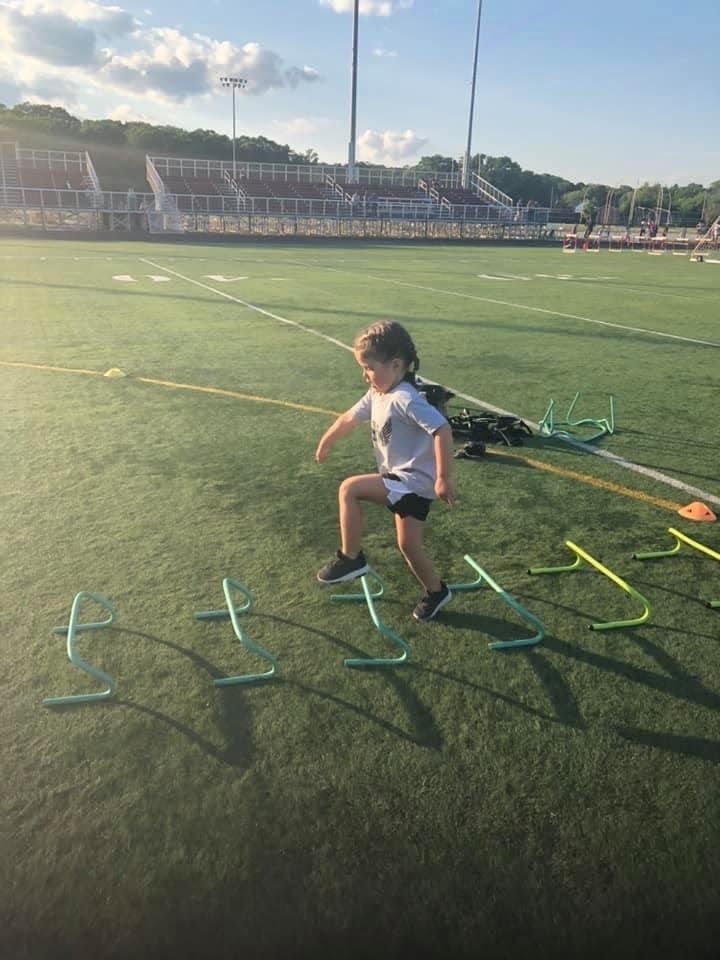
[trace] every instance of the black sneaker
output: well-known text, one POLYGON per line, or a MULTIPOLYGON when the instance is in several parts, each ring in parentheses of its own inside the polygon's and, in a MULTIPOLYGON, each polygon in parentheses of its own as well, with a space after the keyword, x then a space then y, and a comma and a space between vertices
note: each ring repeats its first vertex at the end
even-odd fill
POLYGON ((463 448, 457 451, 454 455, 455 459, 481 459, 484 457, 486 450, 486 446, 484 442, 480 441, 470 441, 465 444, 463 448))
POLYGON ((426 594, 414 609, 413 614, 414 619, 420 622, 425 622, 430 620, 435 617, 439 610, 451 600, 452 594, 449 588, 445 583, 441 583, 441 589, 435 592, 426 594))
POLYGON ((317 576, 318 581, 324 584, 334 584, 353 580, 369 572, 369 567, 362 550, 355 559, 351 559, 338 550, 335 558, 318 571, 317 576))

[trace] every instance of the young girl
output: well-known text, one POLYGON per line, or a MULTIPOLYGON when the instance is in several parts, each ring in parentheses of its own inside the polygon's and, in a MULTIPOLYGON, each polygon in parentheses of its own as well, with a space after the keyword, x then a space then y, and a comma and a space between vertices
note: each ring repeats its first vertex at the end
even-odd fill
POLYGON ((398 546, 413 573, 425 589, 426 594, 414 609, 413 616, 417 621, 429 621, 451 598, 451 592, 438 576, 423 546, 424 523, 433 499, 437 496, 452 506, 454 493, 451 476, 452 456, 452 430, 445 417, 415 388, 415 376, 419 363, 413 342, 406 330, 397 322, 378 322, 360 333, 353 344, 354 356, 370 389, 352 408, 338 418, 320 439, 315 455, 317 462, 324 462, 333 443, 369 420, 378 473, 353 476, 345 479, 338 490, 341 546, 334 559, 317 572, 320 583, 333 584, 351 580, 368 572, 369 568, 361 548, 363 518, 360 502, 367 501, 386 505, 394 514, 398 546))

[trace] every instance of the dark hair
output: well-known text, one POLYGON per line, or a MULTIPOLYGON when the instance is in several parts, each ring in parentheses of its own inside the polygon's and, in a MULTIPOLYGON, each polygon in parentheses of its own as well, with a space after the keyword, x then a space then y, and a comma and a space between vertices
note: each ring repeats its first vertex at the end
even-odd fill
POLYGON ((353 343, 353 350, 361 356, 363 360, 373 359, 383 363, 387 363, 395 359, 400 359, 405 365, 406 371, 402 379, 414 385, 416 381, 415 376, 419 369, 419 361, 413 341, 406 329, 400 324, 394 321, 381 321, 369 326, 358 334, 353 343))

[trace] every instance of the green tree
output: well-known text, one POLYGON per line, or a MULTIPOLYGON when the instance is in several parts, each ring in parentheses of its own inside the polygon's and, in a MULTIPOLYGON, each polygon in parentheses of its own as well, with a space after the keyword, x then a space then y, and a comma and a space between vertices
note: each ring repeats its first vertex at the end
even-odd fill
POLYGON ((451 173, 457 169, 457 163, 452 157, 448 157, 438 154, 421 157, 415 166, 415 170, 420 174, 424 173, 441 172, 451 173))

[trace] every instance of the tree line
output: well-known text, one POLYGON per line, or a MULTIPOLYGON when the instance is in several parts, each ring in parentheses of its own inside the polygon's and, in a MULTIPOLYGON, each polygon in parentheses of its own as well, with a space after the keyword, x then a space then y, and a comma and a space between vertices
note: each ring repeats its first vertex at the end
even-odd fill
MULTIPOLYGON (((665 187, 648 183, 636 187, 572 182, 559 176, 526 170, 508 156, 496 157, 478 153, 471 158, 471 169, 522 204, 532 202, 544 207, 582 208, 597 216, 607 209, 616 222, 629 222, 632 215, 637 222, 646 210, 651 214, 659 207, 672 210, 673 222, 710 221, 720 214, 720 179, 705 185, 694 183, 665 187)), ((32 146, 32 133, 59 139, 66 138, 91 148, 96 145, 119 149, 126 147, 153 153, 230 161, 232 157, 232 139, 209 129, 186 130, 172 125, 158 125, 137 121, 79 119, 60 107, 24 102, 11 107, 0 103, 0 138, 12 137, 21 140, 24 146, 32 146)), ((262 136, 252 137, 240 135, 235 140, 236 160, 241 161, 286 164, 314 164, 322 162, 314 149, 301 152, 262 136)), ((409 168, 421 176, 424 172, 457 172, 458 164, 454 158, 437 154, 423 157, 409 168)), ((378 168, 379 164, 359 164, 378 168)))

